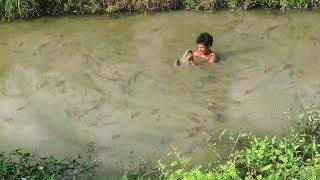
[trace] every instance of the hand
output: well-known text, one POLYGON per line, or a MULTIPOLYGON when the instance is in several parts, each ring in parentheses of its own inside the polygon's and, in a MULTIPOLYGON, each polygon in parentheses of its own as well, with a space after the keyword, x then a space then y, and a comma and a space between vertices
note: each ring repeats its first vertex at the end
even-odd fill
POLYGON ((186 58, 190 61, 194 60, 193 59, 193 54, 189 52, 190 53, 188 53, 186 58))
POLYGON ((179 59, 173 61, 174 66, 179 66, 180 64, 180 63, 179 59))

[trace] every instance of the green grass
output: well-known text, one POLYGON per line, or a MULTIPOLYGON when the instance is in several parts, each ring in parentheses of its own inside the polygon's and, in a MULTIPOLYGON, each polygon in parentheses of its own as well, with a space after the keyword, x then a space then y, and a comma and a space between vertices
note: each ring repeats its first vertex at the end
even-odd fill
POLYGON ((271 137, 258 137, 250 133, 241 133, 235 134, 226 130, 221 131, 218 140, 209 141, 207 147, 215 154, 220 151, 215 144, 224 141, 229 142, 230 153, 228 157, 222 157, 220 160, 212 162, 206 170, 199 165, 192 166, 190 163, 191 157, 182 156, 180 152, 175 149, 173 153, 169 153, 168 156, 173 156, 175 160, 163 162, 161 160, 156 163, 157 171, 151 174, 146 172, 125 172, 121 180, 134 179, 185 179, 189 180, 204 179, 266 179, 274 180, 279 179, 308 179, 315 180, 320 179, 320 108, 312 108, 301 113, 297 119, 298 127, 289 129, 286 133, 284 137, 279 137, 275 136, 271 137))
POLYGON ((4 152, 0 153, 0 180, 18 180, 24 178, 28 180, 31 179, 37 180, 54 179, 62 179, 60 178, 75 179, 82 178, 86 179, 92 177, 91 170, 96 166, 89 159, 85 160, 79 156, 75 158, 71 157, 61 160, 56 159, 53 155, 41 157, 31 154, 20 149, 16 149, 11 152, 7 153, 4 152))
POLYGON ((0 0, 0 17, 4 20, 8 20, 20 18, 33 18, 41 16, 65 15, 72 14, 80 15, 89 14, 108 14, 122 12, 139 12, 158 11, 169 10, 184 9, 204 11, 213 11, 226 8, 235 9, 266 8, 275 8, 283 11, 290 8, 319 10, 320 4, 320 0, 146 0, 102 0, 0 0))

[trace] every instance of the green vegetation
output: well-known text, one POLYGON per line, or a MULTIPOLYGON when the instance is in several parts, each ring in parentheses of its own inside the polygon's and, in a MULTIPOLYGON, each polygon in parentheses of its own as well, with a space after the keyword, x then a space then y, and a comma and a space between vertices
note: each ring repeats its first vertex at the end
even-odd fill
POLYGON ((285 137, 278 138, 277 136, 260 138, 250 133, 240 133, 236 135, 231 132, 225 130, 220 133, 220 137, 216 140, 211 140, 207 147, 219 156, 219 160, 211 163, 207 169, 203 169, 200 165, 193 166, 190 164, 191 158, 183 156, 175 148, 173 153, 167 155, 174 156, 176 160, 165 163, 161 161, 157 162, 158 171, 151 174, 143 172, 127 172, 122 176, 122 180, 133 179, 209 179, 273 179, 320 179, 320 108, 314 108, 311 110, 307 110, 300 114, 298 120, 299 124, 296 129, 292 128, 286 133, 285 137), (230 152, 229 156, 224 159, 218 155, 219 150, 215 145, 226 140, 229 142, 229 146, 230 152))
POLYGON ((93 175, 90 171, 95 167, 95 163, 91 163, 90 159, 84 160, 79 156, 76 158, 67 158, 63 160, 58 160, 52 156, 42 157, 38 157, 20 149, 16 149, 9 153, 4 152, 0 153, 0 180, 4 180, 27 179, 25 180, 33 179, 37 179, 41 180, 46 179, 63 179, 61 178, 74 179, 82 178, 86 179, 89 178, 93 175))
POLYGON ((215 11, 215 10, 228 8, 235 9, 246 9, 262 7, 265 8, 275 8, 285 10, 289 8, 310 9, 319 10, 320 4, 320 0, 0 0, 0 18, 7 20, 18 18, 32 18, 42 16, 64 15, 71 14, 81 15, 86 14, 108 14, 122 12, 142 12, 166 10, 186 9, 204 11, 215 11))

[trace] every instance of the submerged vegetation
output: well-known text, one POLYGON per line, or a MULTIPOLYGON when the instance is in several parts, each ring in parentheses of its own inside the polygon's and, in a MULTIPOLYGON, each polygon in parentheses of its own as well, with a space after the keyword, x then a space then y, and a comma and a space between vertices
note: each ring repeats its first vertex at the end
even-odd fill
POLYGON ((284 137, 258 137, 250 133, 244 133, 234 134, 225 130, 221 131, 218 139, 210 141, 208 148, 217 154, 219 160, 211 163, 208 168, 204 169, 199 165, 191 165, 191 157, 182 156, 180 152, 175 149, 173 153, 169 153, 168 156, 173 156, 175 160, 169 162, 157 161, 157 170, 152 173, 142 172, 128 172, 123 175, 122 180, 133 179, 223 179, 315 179, 320 179, 320 109, 316 108, 311 110, 307 110, 301 113, 298 118, 299 125, 295 128, 291 128, 288 133, 287 131, 284 137), (229 141, 230 153, 227 157, 218 156, 219 149, 216 144, 225 140, 229 141))
POLYGON ((18 18, 32 18, 42 16, 48 16, 72 14, 78 15, 89 14, 109 14, 121 12, 144 12, 166 10, 186 9, 204 11, 214 11, 220 9, 224 9, 228 8, 233 9, 246 9, 262 7, 265 8, 275 8, 283 11, 290 8, 309 9, 319 10, 320 4, 320 0, 0 0, 0 17, 5 20, 8 20, 18 18))

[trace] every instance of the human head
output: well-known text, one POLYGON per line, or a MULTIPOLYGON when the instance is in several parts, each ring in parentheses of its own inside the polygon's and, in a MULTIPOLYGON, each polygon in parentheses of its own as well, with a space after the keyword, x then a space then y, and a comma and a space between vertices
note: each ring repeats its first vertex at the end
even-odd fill
POLYGON ((198 51, 202 53, 202 54, 206 54, 211 48, 213 43, 213 38, 211 34, 210 36, 210 34, 206 32, 203 32, 199 34, 196 40, 197 46, 198 51))

